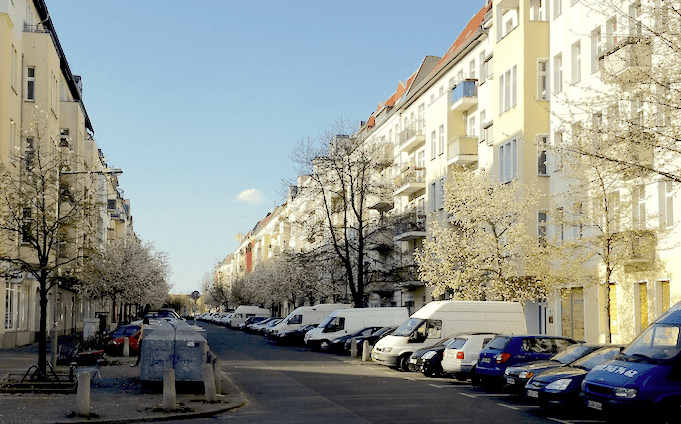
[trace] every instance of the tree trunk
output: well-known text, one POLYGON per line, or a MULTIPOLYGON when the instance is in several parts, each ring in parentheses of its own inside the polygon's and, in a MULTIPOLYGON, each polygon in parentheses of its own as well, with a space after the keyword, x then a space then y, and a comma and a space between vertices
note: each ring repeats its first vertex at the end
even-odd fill
POLYGON ((47 316, 48 294, 47 282, 42 279, 39 281, 40 287, 40 298, 39 302, 40 308, 40 316, 38 336, 39 352, 38 363, 38 367, 43 376, 46 376, 47 366, 46 364, 47 360, 47 316))

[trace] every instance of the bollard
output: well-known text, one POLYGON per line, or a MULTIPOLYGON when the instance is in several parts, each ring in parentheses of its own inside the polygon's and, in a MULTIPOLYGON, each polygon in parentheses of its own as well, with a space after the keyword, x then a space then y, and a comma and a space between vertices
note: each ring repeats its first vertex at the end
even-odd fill
POLYGON ((370 360, 370 355, 369 342, 368 340, 364 340, 363 344, 362 355, 362 361, 365 362, 370 360))
POLYGON ((171 410, 176 408, 176 399, 175 376, 175 371, 172 367, 172 364, 168 364, 164 371, 163 376, 163 401, 162 408, 166 410, 171 410))
POLYGON ((213 371, 215 384, 215 388, 216 394, 221 394, 222 392, 221 382, 222 380, 222 368, 220 359, 216 357, 213 362, 213 371))
POLYGON ((217 400, 216 392, 215 379, 213 373, 213 365, 206 363, 203 370, 203 377, 205 396, 205 400, 208 402, 213 402, 217 400))
POLYGON ((353 358, 357 357, 357 340, 353 338, 351 341, 350 356, 353 358))
POLYGON ((129 357, 130 350, 129 345, 129 339, 128 337, 124 337, 123 353, 123 357, 129 357))
POLYGON ((77 395, 76 414, 82 417, 86 417, 90 415, 90 397, 91 381, 91 377, 90 373, 86 372, 80 372, 77 377, 78 381, 77 388, 77 395))

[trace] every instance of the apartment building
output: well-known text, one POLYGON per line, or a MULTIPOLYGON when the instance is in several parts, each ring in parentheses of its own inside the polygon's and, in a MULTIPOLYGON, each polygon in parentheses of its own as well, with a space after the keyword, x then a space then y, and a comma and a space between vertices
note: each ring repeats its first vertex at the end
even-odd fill
MULTIPOLYGON (((70 186, 89 189, 98 205, 93 217, 96 233, 96 240, 85 239, 90 235, 72 233, 68 237, 81 240, 77 244, 60 246, 63 251, 78 251, 86 243, 104 244, 109 240, 131 234, 133 230, 129 199, 125 199, 116 177, 121 171, 109 167, 94 138, 94 131, 82 99, 82 82, 80 77, 72 73, 56 33, 44 0, 0 0, 0 118, 0 160, 5 164, 17 153, 23 156, 27 167, 34 154, 56 148, 73 153, 79 160, 60 170, 60 182, 70 186), (33 126, 40 129, 40 133, 29 131, 33 126)), ((22 272, 7 263, 0 263, 3 277, 0 299, 0 315, 5 316, 4 325, 0 327, 0 349, 33 343, 39 327, 39 286, 34 275, 22 272)), ((111 307, 96 306, 63 287, 50 291, 48 322, 53 321, 57 323, 53 331, 63 334, 82 330, 84 321, 103 313, 110 322, 117 311, 111 307)), ((20 240, 10 239, 3 233, 1 245, 4 252, 30 261, 32 253, 20 240)))
MULTIPOLYGON (((587 1, 563 0, 544 5, 543 14, 550 24, 551 36, 547 76, 550 95, 550 106, 553 113, 550 136, 552 144, 558 145, 589 131, 592 137, 616 137, 628 128, 655 128, 659 113, 653 98, 645 102, 635 101, 622 81, 633 81, 643 75, 654 82, 657 73, 663 72, 662 58, 653 54, 656 41, 650 34, 662 21, 662 5, 652 2, 628 1, 618 2, 616 8, 587 1), (575 102, 569 100, 594 98, 610 90, 619 90, 619 102, 602 95, 603 101, 597 107, 583 108, 575 113, 575 102)), ((628 255, 610 280, 606 282, 603 262, 593 260, 583 266, 593 268, 597 277, 595 284, 575 284, 562 290, 561 296, 553 300, 551 304, 562 334, 594 342, 599 341, 628 342, 679 298, 679 286, 672 277, 678 272, 678 257, 680 252, 673 242, 678 236, 674 213, 677 206, 677 183, 652 172, 637 172, 611 185, 604 201, 615 211, 598 220, 608 222, 609 218, 620 226, 612 233, 632 236, 627 242, 628 255), (651 247, 644 255, 639 252, 644 244, 651 247)), ((551 192, 563 202, 560 207, 568 208, 570 200, 561 195, 567 191, 569 178, 558 154, 550 162, 551 192)), ((637 153, 637 158, 654 168, 664 169, 665 164, 674 165, 679 159, 656 155, 664 149, 653 150, 649 145, 645 154, 637 153)), ((552 226, 553 234, 562 237, 563 228, 552 226)), ((637 136, 633 132, 631 137, 625 137, 631 145, 637 143, 637 136)), ((595 204, 586 213, 597 214, 595 204)), ((564 237, 581 237, 573 231, 564 237)), ((664 129, 656 137, 665 136, 664 129)), ((591 231, 604 233, 600 228, 591 231)), ((666 127, 672 128, 671 120, 666 127)))

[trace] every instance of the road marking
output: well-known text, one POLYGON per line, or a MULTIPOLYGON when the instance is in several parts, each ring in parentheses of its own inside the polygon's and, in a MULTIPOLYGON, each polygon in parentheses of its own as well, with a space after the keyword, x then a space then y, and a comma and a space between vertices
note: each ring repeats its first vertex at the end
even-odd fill
POLYGON ((455 388, 460 386, 450 385, 443 385, 429 384, 429 386, 431 386, 435 388, 455 388))
POLYGON ((413 381, 417 381, 413 378, 407 377, 404 377, 405 380, 413 381))
POLYGON ((475 397, 507 397, 512 396, 512 394, 476 394, 475 397))
POLYGON ((582 423, 604 423, 608 421, 598 420, 573 420, 575 421, 569 420, 563 420, 555 418, 549 417, 547 417, 547 419, 553 421, 565 424, 582 423))
POLYGON ((476 398, 477 396, 466 393, 460 393, 461 395, 471 398, 476 398))
POLYGON ((518 411, 520 410, 520 409, 514 406, 509 405, 500 403, 498 403, 498 405, 511 409, 518 411))

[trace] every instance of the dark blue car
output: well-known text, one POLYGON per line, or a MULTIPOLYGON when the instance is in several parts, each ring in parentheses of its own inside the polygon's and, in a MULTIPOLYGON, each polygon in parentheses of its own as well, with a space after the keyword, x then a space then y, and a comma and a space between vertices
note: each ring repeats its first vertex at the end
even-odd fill
POLYGON ((569 346, 578 342, 566 337, 543 335, 500 335, 488 343, 481 352, 476 367, 476 373, 481 383, 493 383, 500 384, 505 382, 504 375, 507 367, 529 362, 548 359, 569 346))
POLYGON ((639 413, 643 416, 653 410, 658 417, 666 418, 668 422, 678 422, 681 412, 681 302, 675 305, 648 327, 617 356, 610 360, 596 366, 585 377, 582 388, 588 407, 606 412, 609 416, 623 412, 629 419, 639 413))

